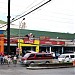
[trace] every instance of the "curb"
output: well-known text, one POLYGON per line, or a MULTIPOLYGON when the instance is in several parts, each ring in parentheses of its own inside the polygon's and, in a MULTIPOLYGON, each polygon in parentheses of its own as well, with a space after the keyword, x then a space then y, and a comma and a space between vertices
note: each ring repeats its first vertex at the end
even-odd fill
POLYGON ((64 68, 68 68, 75 67, 75 66, 59 66, 55 67, 26 67, 26 69, 36 70, 39 69, 53 69, 64 68))
POLYGON ((38 69, 53 69, 62 68, 66 68, 75 67, 73 64, 74 63, 52 63, 50 64, 32 64, 29 66, 25 68, 28 69, 35 70, 38 69))

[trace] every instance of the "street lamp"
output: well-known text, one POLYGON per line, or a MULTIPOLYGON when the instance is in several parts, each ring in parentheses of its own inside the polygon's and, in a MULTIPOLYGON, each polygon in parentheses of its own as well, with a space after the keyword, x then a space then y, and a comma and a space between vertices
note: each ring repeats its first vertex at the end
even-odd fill
POLYGON ((20 29, 26 28, 25 27, 25 21, 24 23, 25 18, 24 17, 20 23, 19 21, 19 58, 20 56, 20 48, 21 50, 20 45, 20 29))

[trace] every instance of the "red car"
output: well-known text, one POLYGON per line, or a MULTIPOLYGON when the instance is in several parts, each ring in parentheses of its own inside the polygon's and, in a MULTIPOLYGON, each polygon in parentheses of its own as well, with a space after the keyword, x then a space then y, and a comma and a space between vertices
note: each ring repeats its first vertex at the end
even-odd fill
POLYGON ((21 63, 25 64, 26 65, 30 65, 32 63, 51 63, 53 58, 52 54, 50 53, 28 53, 26 54, 25 55, 25 56, 21 58, 21 63))

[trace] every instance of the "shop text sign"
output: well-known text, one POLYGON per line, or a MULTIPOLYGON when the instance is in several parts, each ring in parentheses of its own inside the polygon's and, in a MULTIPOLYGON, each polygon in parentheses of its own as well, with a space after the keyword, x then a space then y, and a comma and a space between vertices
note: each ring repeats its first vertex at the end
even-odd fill
MULTIPOLYGON (((11 37, 10 42, 11 43, 17 43, 19 41, 16 39, 12 39, 11 37)), ((4 39, 4 43, 7 43, 7 39, 4 39)))
POLYGON ((24 43, 28 43, 33 44, 34 42, 34 40, 25 39, 24 42, 24 43))
POLYGON ((63 41, 44 41, 40 40, 40 44, 44 44, 55 45, 65 45, 65 42, 63 41))

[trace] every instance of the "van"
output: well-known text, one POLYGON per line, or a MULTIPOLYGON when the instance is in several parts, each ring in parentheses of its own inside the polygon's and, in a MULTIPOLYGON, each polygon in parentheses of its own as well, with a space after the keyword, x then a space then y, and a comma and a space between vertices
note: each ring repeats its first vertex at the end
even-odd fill
POLYGON ((26 65, 30 65, 32 63, 51 63, 53 58, 52 54, 50 53, 26 53, 24 57, 21 58, 21 63, 26 65))
POLYGON ((61 62, 73 62, 75 59, 75 53, 69 53, 65 54, 61 54, 58 58, 58 61, 61 62))

